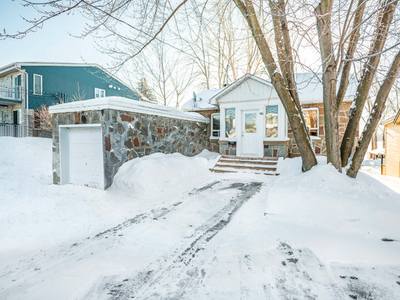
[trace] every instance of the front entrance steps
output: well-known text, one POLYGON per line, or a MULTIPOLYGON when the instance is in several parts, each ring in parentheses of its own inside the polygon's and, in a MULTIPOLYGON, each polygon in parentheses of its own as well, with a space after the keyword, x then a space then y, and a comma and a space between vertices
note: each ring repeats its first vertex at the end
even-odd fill
POLYGON ((279 175, 278 170, 278 158, 268 158, 266 157, 262 158, 244 157, 230 156, 226 155, 222 155, 219 159, 214 167, 209 170, 217 173, 250 173, 257 174, 272 175, 276 176, 279 175))

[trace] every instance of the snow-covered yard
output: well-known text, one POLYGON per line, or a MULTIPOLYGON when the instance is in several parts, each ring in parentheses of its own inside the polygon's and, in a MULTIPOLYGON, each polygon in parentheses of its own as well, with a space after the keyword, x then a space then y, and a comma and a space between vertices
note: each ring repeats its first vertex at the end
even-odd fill
POLYGON ((112 187, 105 191, 75 186, 52 186, 51 140, 33 138, 17 139, 0 137, 0 299, 325 299, 400 299, 400 180, 379 175, 373 167, 368 167, 354 180, 340 174, 319 157, 319 165, 309 172, 301 173, 299 159, 285 160, 279 177, 244 174, 215 174, 207 171, 217 157, 208 151, 191 159, 178 154, 170 155, 157 154, 128 162, 119 171, 112 187))

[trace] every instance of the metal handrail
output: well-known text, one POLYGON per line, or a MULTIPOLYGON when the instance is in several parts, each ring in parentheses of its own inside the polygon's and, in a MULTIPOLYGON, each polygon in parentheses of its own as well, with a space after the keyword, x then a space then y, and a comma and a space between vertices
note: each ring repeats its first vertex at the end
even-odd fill
POLYGON ((22 92, 22 87, 20 86, 13 87, 5 86, 1 86, 0 84, 0 98, 14 100, 21 100, 22 92))

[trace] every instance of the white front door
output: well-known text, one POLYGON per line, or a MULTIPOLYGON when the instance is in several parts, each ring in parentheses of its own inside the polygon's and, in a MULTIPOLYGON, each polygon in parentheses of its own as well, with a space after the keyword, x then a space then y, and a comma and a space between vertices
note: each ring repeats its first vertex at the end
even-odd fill
POLYGON ((259 110, 242 110, 241 143, 241 156, 250 156, 261 157, 263 156, 260 150, 262 147, 261 129, 257 127, 258 119, 257 121, 259 110))

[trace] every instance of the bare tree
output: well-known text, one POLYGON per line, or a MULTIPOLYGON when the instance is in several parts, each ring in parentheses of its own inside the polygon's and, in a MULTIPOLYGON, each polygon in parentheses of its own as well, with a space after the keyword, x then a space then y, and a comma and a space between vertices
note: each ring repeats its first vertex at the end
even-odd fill
MULTIPOLYGON (((251 34, 265 68, 287 113, 289 121, 302 157, 303 171, 307 171, 317 163, 301 109, 295 78, 295 70, 300 67, 304 68, 301 47, 306 44, 320 55, 320 62, 318 68, 322 75, 325 129, 328 162, 332 163, 338 170, 347 165, 352 153, 361 116, 374 79, 378 77, 383 83, 378 92, 366 127, 356 149, 347 174, 352 177, 356 176, 360 166, 360 160, 371 138, 371 130, 375 130, 390 91, 399 72, 398 67, 399 62, 397 50, 400 44, 398 28, 394 25, 398 19, 397 6, 399 0, 381 0, 377 1, 359 0, 300 0, 296 1, 280 0, 268 0, 268 4, 265 8, 263 0, 232 0, 236 7, 243 17, 246 28, 251 34), (349 85, 349 78, 352 73, 359 77, 359 81, 344 137, 340 145, 338 125, 338 112, 349 85), (269 39, 268 28, 273 28, 275 42, 269 39), (392 60, 389 72, 386 62, 392 60), (265 23, 269 15, 271 24, 265 23)), ((32 21, 32 26, 25 31, 12 35, 2 34, 1 37, 20 37, 39 27, 47 20, 79 8, 91 21, 84 34, 103 34, 102 37, 119 37, 121 44, 125 47, 109 45, 108 52, 118 58, 117 70, 127 62, 143 53, 150 43, 158 42, 181 53, 185 53, 192 57, 205 77, 205 85, 209 89, 213 64, 222 75, 226 63, 232 67, 232 74, 236 74, 236 59, 238 52, 238 39, 236 30, 231 30, 232 6, 227 0, 208 9, 208 2, 184 1, 176 2, 153 0, 148 1, 114 0, 60 0, 43 3, 25 1, 26 5, 34 7, 42 14, 42 18, 32 21), (183 10, 190 25, 188 33, 180 35, 185 51, 172 42, 160 39, 161 34, 177 16, 178 10, 183 10), (217 42, 217 57, 213 57, 209 50, 209 35, 217 42), (214 21, 221 25, 216 32, 210 32, 209 26, 214 21), (223 35, 227 43, 218 40, 223 35), (218 63, 214 65, 216 58, 218 63), (205 17, 206 12, 210 15, 205 17)))

